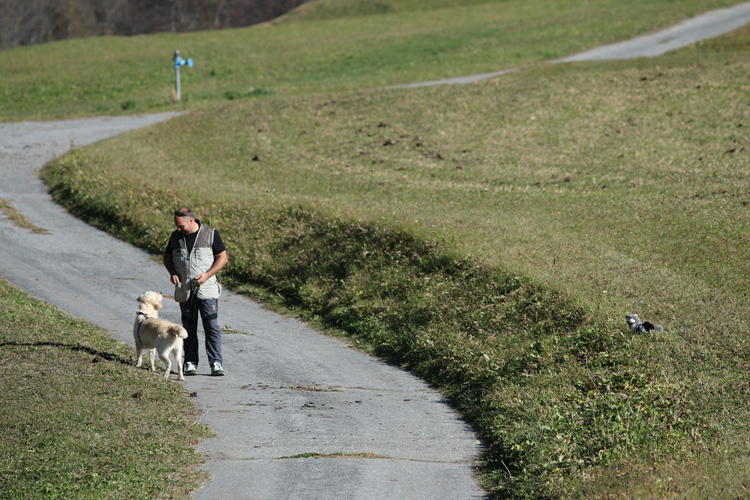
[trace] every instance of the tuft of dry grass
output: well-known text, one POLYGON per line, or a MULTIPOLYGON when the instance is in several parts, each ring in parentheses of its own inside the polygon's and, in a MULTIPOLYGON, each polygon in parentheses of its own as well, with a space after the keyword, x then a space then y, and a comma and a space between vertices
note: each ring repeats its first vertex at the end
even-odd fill
POLYGON ((14 208, 9 200, 4 199, 0 199, 0 209, 11 222, 15 225, 22 228, 30 230, 35 233, 42 234, 49 233, 48 229, 41 228, 33 224, 22 214, 14 208))

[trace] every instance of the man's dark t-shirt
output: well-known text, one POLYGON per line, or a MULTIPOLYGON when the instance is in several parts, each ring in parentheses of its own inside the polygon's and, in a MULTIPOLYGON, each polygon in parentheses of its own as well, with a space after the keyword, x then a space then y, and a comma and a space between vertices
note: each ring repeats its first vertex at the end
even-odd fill
MULTIPOLYGON (((214 230, 214 237, 212 247, 212 251, 215 256, 225 251, 225 246, 218 230, 214 230)), ((192 252, 198 232, 187 235, 184 235, 187 247, 188 255, 192 252)), ((170 238, 164 253, 171 255, 173 250, 171 244, 171 238, 170 238)), ((197 221, 200 225, 200 221, 196 220, 197 221)))

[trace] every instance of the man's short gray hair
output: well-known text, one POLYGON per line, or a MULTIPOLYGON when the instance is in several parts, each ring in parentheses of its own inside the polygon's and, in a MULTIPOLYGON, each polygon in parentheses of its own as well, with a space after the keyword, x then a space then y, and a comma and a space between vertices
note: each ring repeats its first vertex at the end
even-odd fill
POLYGON ((194 220, 195 218, 194 214, 190 209, 186 208, 182 208, 180 209, 175 211, 174 214, 175 217, 186 217, 194 220))

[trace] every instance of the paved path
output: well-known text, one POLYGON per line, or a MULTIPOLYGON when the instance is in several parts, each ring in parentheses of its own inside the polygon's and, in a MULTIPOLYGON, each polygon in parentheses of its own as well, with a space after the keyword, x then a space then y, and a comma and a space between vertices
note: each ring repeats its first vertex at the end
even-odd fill
MULTIPOLYGON (((415 377, 347 347, 345 343, 319 334, 299 322, 268 312, 250 301, 227 292, 220 302, 221 326, 246 333, 224 334, 225 378, 209 377, 203 349, 199 376, 186 378, 185 389, 196 394, 202 418, 219 436, 202 442, 197 449, 209 456, 205 467, 215 478, 194 494, 195 499, 447 499, 484 498, 473 477, 473 463, 482 450, 471 430, 434 390, 415 377), (350 454, 347 458, 285 458, 305 453, 350 454)), ((49 230, 51 234, 39 234, 13 226, 5 217, 0 217, 0 274, 24 290, 74 315, 106 328, 115 338, 132 346, 132 326, 137 308, 136 296, 149 289, 171 293, 166 271, 145 253, 79 221, 53 203, 35 172, 48 160, 72 148, 171 117, 168 115, 104 118, 42 123, 0 124, 0 198, 6 199, 35 225, 49 230)), ((167 300, 162 317, 179 322, 179 307, 167 300)))
MULTIPOLYGON (((694 18, 683 21, 663 30, 625 41, 598 47, 588 51, 555 60, 549 62, 556 63, 602 60, 630 59, 642 57, 655 57, 676 49, 684 47, 702 40, 726 34, 750 23, 750 1, 732 7, 710 11, 694 18)), ((514 69, 506 69, 497 71, 467 76, 393 86, 389 88, 412 88, 445 85, 466 84, 496 77, 516 70, 514 69)))

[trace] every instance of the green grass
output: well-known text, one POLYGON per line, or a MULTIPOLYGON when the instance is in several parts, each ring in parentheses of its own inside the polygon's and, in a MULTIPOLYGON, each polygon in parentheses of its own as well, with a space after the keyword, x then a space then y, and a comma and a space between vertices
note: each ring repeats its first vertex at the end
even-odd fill
POLYGON ((286 96, 361 88, 370 88, 512 68, 571 54, 607 42, 628 38, 669 24, 702 11, 737 3, 731 0, 637 1, 594 0, 575 2, 561 0, 456 1, 452 2, 372 1, 363 2, 331 1, 310 2, 281 21, 251 28, 183 34, 81 39, 1 51, 0 121, 47 119, 108 114, 125 114, 188 109, 267 95, 286 96), (181 70, 183 101, 175 102, 172 54, 175 48, 195 60, 195 68, 181 70))
POLYGON ((199 440, 210 436, 210 430, 195 421, 196 410, 179 384, 167 382, 149 372, 132 368, 133 349, 113 340, 100 328, 68 316, 53 307, 28 296, 0 279, 0 351, 3 361, 0 379, 3 389, 0 397, 0 497, 18 499, 51 498, 99 499, 103 498, 146 499, 184 497, 207 480, 207 473, 194 471, 203 459, 193 448, 199 440))
MULTIPOLYGON (((185 36, 184 40, 222 41, 227 54, 253 39, 258 70, 251 64, 233 74, 227 60, 216 59, 214 90, 196 70, 192 84, 206 93, 183 104, 197 109, 187 116, 71 153, 44 170, 53 194, 76 214, 122 238, 159 254, 170 230, 172 209, 186 204, 223 233, 232 257, 223 278, 236 290, 293 311, 317 325, 350 335, 355 344, 402 364, 444 390, 489 444, 481 479, 499 497, 564 498, 733 498, 745 494, 748 461, 747 369, 750 365, 747 292, 750 187, 747 29, 658 59, 548 66, 537 62, 638 33, 720 3, 644 2, 641 6, 611 2, 463 2, 464 6, 416 11, 414 2, 371 2, 367 12, 349 10, 352 4, 334 0, 307 4, 274 26, 185 36), (522 70, 475 85, 382 91, 380 85, 514 67, 522 70), (631 335, 623 316, 634 311, 668 330, 660 335, 631 335), (229 83, 258 76, 252 91, 229 83), (487 35, 491 23, 503 36, 487 35)), ((62 99, 58 113, 86 114, 85 107, 62 99)), ((17 111, 27 117, 37 116, 28 108, 17 111)))

